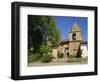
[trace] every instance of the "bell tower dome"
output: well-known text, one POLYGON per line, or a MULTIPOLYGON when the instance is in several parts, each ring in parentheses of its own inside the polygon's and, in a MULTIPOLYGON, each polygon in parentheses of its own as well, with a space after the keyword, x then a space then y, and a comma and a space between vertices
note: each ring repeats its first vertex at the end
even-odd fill
POLYGON ((74 40, 78 41, 78 40, 82 41, 82 34, 80 28, 75 21, 74 24, 73 24, 70 32, 69 33, 69 41, 76 41, 74 40))

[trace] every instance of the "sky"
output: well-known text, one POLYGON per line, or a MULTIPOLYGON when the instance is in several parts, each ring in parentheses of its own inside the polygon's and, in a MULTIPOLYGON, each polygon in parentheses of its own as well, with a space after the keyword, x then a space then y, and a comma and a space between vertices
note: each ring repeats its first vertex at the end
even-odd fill
POLYGON ((82 33, 82 37, 83 41, 87 41, 87 39, 88 33, 87 35, 88 29, 88 18, 86 17, 77 17, 63 16, 55 16, 53 17, 56 23, 57 28, 60 30, 61 38, 61 40, 68 39, 68 33, 71 29, 74 22, 78 23, 77 24, 80 28, 82 33))

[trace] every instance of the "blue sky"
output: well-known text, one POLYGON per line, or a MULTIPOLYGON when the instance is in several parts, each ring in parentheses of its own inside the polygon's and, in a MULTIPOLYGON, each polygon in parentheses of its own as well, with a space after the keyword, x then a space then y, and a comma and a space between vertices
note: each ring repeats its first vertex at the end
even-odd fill
POLYGON ((76 22, 80 28, 82 32, 82 35, 83 41, 87 41, 87 39, 88 33, 87 35, 88 29, 88 18, 86 17, 77 17, 63 16, 53 16, 56 23, 56 25, 60 31, 61 35, 61 40, 68 39, 68 33, 71 29, 74 22, 76 22))

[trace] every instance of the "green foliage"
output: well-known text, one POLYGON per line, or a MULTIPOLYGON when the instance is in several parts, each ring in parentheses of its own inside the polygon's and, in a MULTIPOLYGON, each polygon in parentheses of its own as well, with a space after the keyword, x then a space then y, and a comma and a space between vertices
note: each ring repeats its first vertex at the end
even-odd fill
POLYGON ((58 58, 63 58, 64 57, 64 53, 58 53, 58 58))
POLYGON ((75 54, 71 54, 67 57, 70 58, 76 58, 76 55, 75 54))
POLYGON ((60 32, 57 28, 53 17, 47 16, 40 16, 28 15, 28 48, 30 51, 30 48, 34 48, 33 52, 35 53, 39 52, 40 48, 43 43, 46 45, 47 45, 47 41, 50 40, 53 45, 54 46, 55 46, 59 43, 60 39, 60 32))
POLYGON ((42 37, 41 30, 40 26, 41 20, 38 20, 42 17, 38 16, 40 17, 36 16, 28 15, 28 49, 32 48, 33 46, 34 50, 34 53, 38 52, 39 49, 41 44, 42 44, 43 38, 42 37), (38 37, 38 38, 37 39, 37 37, 38 37))
POLYGON ((77 58, 73 57, 75 58, 68 58, 67 63, 87 63, 88 59, 87 57, 85 58, 77 58))
POLYGON ((69 63, 73 63, 80 62, 83 60, 80 58, 68 58, 67 62, 69 63))
POLYGON ((84 57, 86 58, 82 58, 83 63, 84 62, 88 62, 88 57, 84 57))
POLYGON ((76 57, 77 58, 81 58, 82 53, 82 49, 81 51, 80 46, 77 52, 76 57))
POLYGON ((60 40, 60 32, 58 28, 57 29, 54 19, 53 21, 53 17, 51 23, 50 21, 50 26, 48 31, 49 35, 49 39, 55 48, 56 45, 57 46, 60 40))
POLYGON ((28 61, 29 63, 34 62, 40 60, 42 56, 40 55, 42 54, 37 54, 39 53, 35 54, 28 55, 28 61))
POLYGON ((52 51, 53 50, 49 47, 45 45, 42 45, 40 48, 40 52, 43 53, 47 53, 52 51))
POLYGON ((47 63, 52 61, 53 57, 51 54, 45 54, 41 59, 42 64, 43 63, 47 63))

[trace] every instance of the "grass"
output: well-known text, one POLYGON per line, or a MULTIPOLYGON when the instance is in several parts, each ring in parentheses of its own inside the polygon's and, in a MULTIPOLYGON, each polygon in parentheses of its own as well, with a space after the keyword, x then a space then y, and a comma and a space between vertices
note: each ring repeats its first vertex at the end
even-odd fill
POLYGON ((87 57, 85 58, 68 58, 67 63, 87 63, 88 62, 88 58, 87 57))

